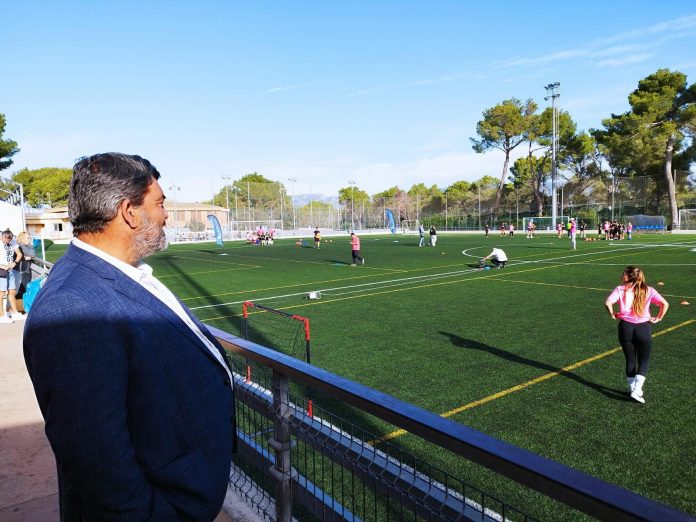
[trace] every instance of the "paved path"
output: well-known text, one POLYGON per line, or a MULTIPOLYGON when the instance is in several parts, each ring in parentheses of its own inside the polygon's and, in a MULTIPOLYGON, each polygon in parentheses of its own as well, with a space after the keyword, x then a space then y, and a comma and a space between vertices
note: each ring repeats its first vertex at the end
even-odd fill
MULTIPOLYGON (((0 324, 0 522, 59 522, 58 491, 54 456, 44 432, 44 423, 23 358, 22 341, 24 321, 11 324, 0 324)), ((260 520, 253 510, 235 492, 229 491, 224 507, 232 516, 236 522, 260 520)), ((223 510, 214 522, 228 522, 233 519, 223 510)))
POLYGON ((0 519, 4 522, 55 522, 59 520, 55 462, 52 451, 44 433, 44 424, 25 365, 22 352, 22 337, 24 321, 11 324, 0 324, 0 519))

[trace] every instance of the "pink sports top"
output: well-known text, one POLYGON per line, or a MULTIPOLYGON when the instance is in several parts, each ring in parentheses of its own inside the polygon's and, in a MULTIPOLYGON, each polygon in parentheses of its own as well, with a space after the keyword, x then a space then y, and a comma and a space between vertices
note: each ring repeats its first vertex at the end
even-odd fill
POLYGON ((660 294, 652 287, 648 287, 646 304, 641 315, 636 315, 632 309, 634 294, 632 287, 628 285, 618 285, 607 298, 613 304, 619 301, 619 312, 617 317, 625 321, 636 324, 649 321, 650 317, 650 304, 660 304, 665 301, 660 294))

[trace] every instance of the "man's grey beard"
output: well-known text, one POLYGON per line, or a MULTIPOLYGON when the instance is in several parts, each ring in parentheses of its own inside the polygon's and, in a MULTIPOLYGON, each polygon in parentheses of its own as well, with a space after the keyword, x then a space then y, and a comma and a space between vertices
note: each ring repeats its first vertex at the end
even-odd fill
POLYGON ((168 243, 163 227, 151 222, 143 211, 143 226, 133 237, 131 245, 131 249, 133 257, 136 261, 140 261, 155 253, 166 250, 168 243))

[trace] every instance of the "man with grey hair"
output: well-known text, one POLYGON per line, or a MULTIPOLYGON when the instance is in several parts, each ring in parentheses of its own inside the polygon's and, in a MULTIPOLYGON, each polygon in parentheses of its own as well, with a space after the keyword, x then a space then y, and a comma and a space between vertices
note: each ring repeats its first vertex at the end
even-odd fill
POLYGON ((23 255, 16 240, 14 240, 13 234, 9 229, 2 232, 1 236, 2 250, 0 253, 0 324, 11 323, 15 321, 24 319, 24 316, 18 312, 16 298, 16 294, 20 287, 21 283, 21 274, 18 268, 23 255), (11 318, 7 316, 6 312, 5 299, 8 301, 12 314, 11 318))
POLYGON ((75 238, 64 255, 57 261, 36 300, 26 326, 24 338, 25 359, 46 424, 46 432, 57 461, 61 521, 106 520, 213 520, 221 509, 227 486, 234 443, 234 402, 231 372, 222 347, 199 320, 158 280, 142 259, 166 248, 164 194, 158 182, 160 174, 150 162, 138 156, 106 152, 78 160, 70 183, 69 212, 75 238))

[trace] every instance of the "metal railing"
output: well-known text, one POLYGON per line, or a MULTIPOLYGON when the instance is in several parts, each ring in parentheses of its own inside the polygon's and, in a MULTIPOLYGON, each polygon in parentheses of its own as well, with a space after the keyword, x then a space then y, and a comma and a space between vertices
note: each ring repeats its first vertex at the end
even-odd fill
MULTIPOLYGON (((576 518, 582 512, 603 520, 694 520, 689 515, 497 439, 296 359, 229 334, 219 329, 211 328, 237 365, 236 387, 238 407, 240 460, 249 466, 245 471, 266 493, 261 495, 268 501, 273 490, 275 508, 258 510, 270 519, 372 520, 530 520, 531 516, 503 501, 397 448, 383 444, 371 434, 315 405, 313 415, 309 416, 300 392, 307 386, 345 409, 353 409, 399 427, 433 447, 438 446, 451 453, 449 459, 478 465, 511 480, 530 494, 534 489, 560 510, 567 510, 560 502, 576 510, 565 518, 576 518), (250 380, 243 368, 247 363, 267 370, 273 377, 258 370, 250 380)), ((244 490, 244 484, 236 482, 237 489, 244 490)))

